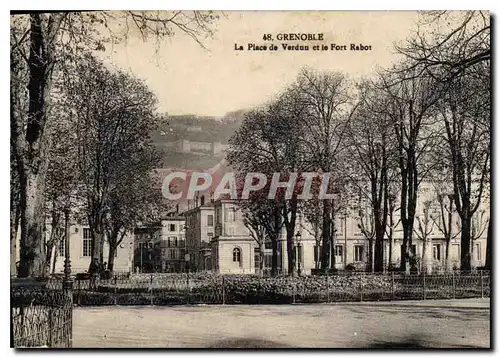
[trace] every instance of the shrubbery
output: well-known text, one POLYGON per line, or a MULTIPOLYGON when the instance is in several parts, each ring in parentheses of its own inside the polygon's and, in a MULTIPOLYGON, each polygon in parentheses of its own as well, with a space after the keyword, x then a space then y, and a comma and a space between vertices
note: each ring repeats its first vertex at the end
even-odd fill
MULTIPOLYGON (((311 276, 295 277, 283 276, 264 278, 253 275, 222 275, 201 272, 189 275, 189 286, 186 274, 137 275, 128 280, 105 280, 99 281, 94 291, 75 289, 74 302, 81 305, 145 305, 206 304, 262 304, 309 303, 351 301, 363 300, 368 301, 398 299, 423 299, 423 276, 389 275, 381 275, 347 272, 341 275, 325 276, 311 276)), ((441 275, 434 277, 426 277, 426 298, 453 298, 453 286, 451 276, 441 275)), ((455 297, 481 297, 481 289, 479 276, 455 277, 455 297)))

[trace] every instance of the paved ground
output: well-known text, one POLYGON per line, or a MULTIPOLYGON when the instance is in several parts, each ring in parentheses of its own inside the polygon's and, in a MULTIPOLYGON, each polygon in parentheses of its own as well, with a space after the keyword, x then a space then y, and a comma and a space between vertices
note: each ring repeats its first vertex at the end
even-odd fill
POLYGON ((490 344, 490 320, 489 299, 472 299, 470 300, 410 301, 383 303, 323 304, 307 305, 281 305, 277 306, 263 305, 247 306, 243 305, 207 306, 137 307, 119 307, 82 308, 74 309, 73 338, 73 347, 90 347, 115 348, 119 347, 252 348, 292 348, 296 347, 313 348, 328 348, 437 347, 481 347, 488 348, 490 344))

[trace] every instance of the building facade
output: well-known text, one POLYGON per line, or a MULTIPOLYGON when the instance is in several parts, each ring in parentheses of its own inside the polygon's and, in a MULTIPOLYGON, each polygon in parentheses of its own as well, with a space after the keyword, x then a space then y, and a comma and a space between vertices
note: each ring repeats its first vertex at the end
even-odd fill
MULTIPOLYGON (((80 273, 87 272, 91 263, 92 249, 91 250, 92 241, 89 227, 75 224, 70 226, 70 238, 69 236, 71 268, 72 273, 80 273)), ((131 233, 127 233, 124 237, 121 243, 117 247, 113 261, 113 272, 132 272, 134 238, 131 233)), ((64 267, 64 252, 65 254, 64 240, 53 248, 52 258, 55 260, 54 273, 63 273, 64 267)), ((109 256, 109 245, 104 241, 103 252, 103 259, 107 264, 109 256)), ((50 226, 48 226, 46 235, 50 235, 50 226)))
POLYGON ((212 259, 212 265, 211 269, 217 272, 225 274, 255 274, 255 241, 244 224, 241 211, 237 203, 231 200, 220 200, 214 203, 215 225, 214 237, 210 240, 212 259))
POLYGON ((215 228, 214 223, 214 219, 215 211, 213 202, 205 202, 203 198, 200 200, 196 199, 191 208, 184 212, 185 222, 186 252, 189 256, 189 269, 193 271, 203 271, 212 269, 212 255, 210 242, 214 235, 215 228))
MULTIPOLYGON (((186 224, 187 252, 190 253, 190 265, 196 270, 212 270, 216 272, 231 274, 253 274, 258 272, 260 256, 257 243, 244 223, 242 214, 237 202, 232 200, 222 200, 206 203, 196 200, 192 208, 186 212, 186 224)), ((460 267, 460 221, 458 215, 446 200, 436 200, 439 194, 433 185, 424 183, 421 186, 417 206, 412 243, 410 247, 413 265, 419 270, 425 270, 430 273, 460 267), (443 226, 451 221, 451 238, 448 245, 443 233, 443 226), (442 213, 446 213, 444 222, 442 213)), ((368 236, 375 234, 368 221, 361 225, 363 218, 352 215, 337 215, 330 244, 332 248, 331 264, 338 270, 352 269, 371 271, 369 255, 375 250, 370 250, 370 245, 374 245, 374 239, 370 240, 368 236), (366 230, 360 230, 362 225, 366 230)), ((293 241, 293 254, 296 262, 294 270, 299 271, 303 274, 311 274, 312 270, 320 267, 321 245, 321 233, 313 231, 313 226, 299 212, 293 241)), ((485 200, 474 216, 472 225, 471 254, 472 267, 480 267, 485 265, 487 228, 489 217, 489 203, 485 200)), ((384 239, 384 270, 399 267, 402 259, 403 229, 397 208, 391 213, 392 230, 387 230, 384 239)), ((286 231, 283 227, 278 244, 278 271, 286 275, 288 268, 288 257, 286 247, 286 231)), ((270 243, 264 243, 264 270, 270 270, 272 252, 270 243)))
POLYGON ((135 237, 134 256, 134 272, 183 272, 185 269, 185 261, 186 245, 184 227, 185 220, 183 216, 175 215, 164 216, 161 221, 147 225, 141 225, 136 228, 134 232, 135 237))

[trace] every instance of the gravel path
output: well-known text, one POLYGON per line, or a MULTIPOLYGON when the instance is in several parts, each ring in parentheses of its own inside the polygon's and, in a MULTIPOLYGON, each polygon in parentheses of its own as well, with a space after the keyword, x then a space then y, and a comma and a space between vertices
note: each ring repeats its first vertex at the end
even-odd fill
POLYGON ((270 306, 266 305, 251 306, 237 305, 214 306, 132 307, 119 307, 80 308, 74 309, 73 337, 73 347, 83 347, 116 348, 120 347, 189 348, 288 348, 300 347, 307 348, 329 348, 436 347, 479 347, 488 348, 490 344, 490 320, 489 299, 477 300, 459 300, 380 303, 293 305, 270 306))

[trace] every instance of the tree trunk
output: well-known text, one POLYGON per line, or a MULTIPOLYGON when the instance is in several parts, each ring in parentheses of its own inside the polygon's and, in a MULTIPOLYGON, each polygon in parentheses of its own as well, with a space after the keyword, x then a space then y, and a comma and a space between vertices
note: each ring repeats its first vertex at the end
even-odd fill
POLYGON ((401 257, 401 271, 406 272, 408 275, 410 272, 410 261, 414 259, 413 254, 410 249, 411 249, 412 243, 412 237, 411 233, 413 230, 413 226, 412 224, 408 224, 405 229, 404 224, 403 227, 403 245, 402 245, 404 257, 401 257))
POLYGON ((21 210, 23 213, 21 216, 21 229, 20 252, 19 277, 33 277, 43 275, 43 264, 44 260, 42 246, 43 242, 42 237, 43 219, 44 215, 43 210, 43 199, 39 192, 44 190, 40 190, 39 175, 28 173, 25 180, 22 180, 21 210))
POLYGON ((92 217, 89 217, 89 225, 92 239, 91 243, 92 251, 92 255, 91 259, 93 263, 97 259, 98 263, 101 264, 103 263, 103 254, 102 250, 103 248, 104 234, 101 223, 97 214, 92 217))
POLYGON ((445 236, 445 271, 448 273, 452 271, 451 263, 450 260, 451 240, 451 236, 449 235, 448 234, 446 238, 445 236))
POLYGON ((58 245, 56 245, 57 238, 56 233, 59 223, 60 215, 57 211, 54 202, 52 202, 52 211, 51 215, 52 217, 51 224, 51 228, 49 241, 45 245, 45 254, 46 252, 45 259, 44 272, 44 276, 50 274, 51 268, 52 257, 52 253, 55 246, 56 250, 53 257, 57 257, 57 249, 58 245))
POLYGON ((273 277, 277 276, 278 272, 278 239, 279 238, 275 237, 271 239, 272 250, 271 275, 273 277))
POLYGON ((375 239, 373 236, 370 240, 371 251, 370 264, 370 272, 373 273, 375 272, 375 239))
POLYGON ((492 247, 492 219, 490 219, 488 224, 487 235, 486 257, 485 265, 485 269, 487 270, 491 270, 491 253, 493 248, 492 247))
POLYGON ((471 271, 471 236, 470 232, 471 228, 471 217, 467 214, 461 221, 461 259, 460 270, 465 271, 471 271))
POLYGON ((389 230, 388 237, 389 245, 388 266, 392 271, 393 268, 393 257, 394 239, 393 235, 394 227, 394 218, 393 220, 394 207, 391 202, 389 209, 389 230))
MULTIPOLYGON (((50 273, 51 264, 52 260, 52 256, 54 247, 55 246, 53 241, 49 241, 46 245, 46 249, 45 254, 46 252, 45 259, 44 271, 43 276, 45 277, 49 275, 50 273)), ((54 253, 54 256, 58 255, 56 254, 58 253, 54 253)))
POLYGON ((59 251, 59 245, 61 245, 61 242, 59 242, 59 244, 55 246, 57 247, 56 248, 54 253, 54 257, 52 261, 52 269, 51 271, 53 275, 55 273, 56 263, 59 251))
POLYGON ((264 265, 264 256, 265 258, 264 252, 264 248, 263 239, 261 239, 259 243, 259 276, 262 277, 263 277, 264 265))
POLYGON ((426 273, 427 274, 431 274, 432 272, 432 262, 429 256, 430 253, 429 248, 429 241, 431 241, 427 238, 423 240, 422 260, 421 267, 421 271, 426 273))
POLYGON ((330 204, 329 200, 323 200, 323 207, 324 205, 323 214, 323 221, 322 238, 321 261, 321 270, 325 271, 329 268, 330 258, 330 250, 331 252, 330 243, 330 215, 331 211, 330 204))
POLYGON ((316 270, 320 268, 320 253, 321 239, 319 235, 319 231, 318 224, 315 224, 314 234, 315 238, 315 246, 314 251, 315 249, 315 268, 316 270))
POLYGON ((102 264, 104 261, 104 257, 103 252, 104 246, 105 236, 103 233, 99 242, 99 262, 102 264))
POLYGON ((335 255, 336 233, 336 226, 335 217, 334 202, 332 202, 331 218, 330 223, 330 268, 335 269, 336 267, 335 255))
POLYGON ((409 253, 407 239, 406 241, 403 237, 403 242, 401 246, 400 268, 401 273, 402 272, 409 273, 409 253))
POLYGON ((288 267, 287 268, 287 274, 290 276, 294 276, 296 268, 295 245, 294 241, 296 221, 297 211, 297 207, 298 203, 296 198, 292 198, 289 202, 289 207, 286 205, 284 206, 282 211, 286 232, 286 242, 288 267), (289 210, 290 217, 288 217, 288 208, 289 210))
POLYGON ((10 272, 11 276, 17 276, 17 270, 16 266, 17 256, 17 240, 19 223, 20 215, 20 206, 17 204, 15 208, 11 210, 11 225, 10 230, 11 228, 10 237, 10 259, 11 257, 10 272))
POLYGON ((383 272, 384 270, 384 241, 385 229, 384 227, 380 227, 376 229, 375 236, 374 260, 374 264, 373 266, 374 272, 383 272))
MULTIPOLYGON (((45 131, 50 105, 49 93, 51 86, 51 80, 54 63, 54 43, 56 36, 57 27, 54 21, 49 21, 43 13, 32 13, 30 17, 30 51, 28 63, 29 73, 28 93, 29 97, 28 119, 26 128, 25 143, 19 147, 23 158, 22 163, 18 163, 20 180, 21 198, 21 231, 19 277, 32 277, 41 275, 43 271, 42 223, 44 219, 43 210, 45 172, 47 165, 47 138, 45 131)), ((51 20, 61 15, 49 14, 51 20)))
POLYGON ((393 254, 394 240, 392 234, 391 234, 388 239, 389 244, 388 255, 388 265, 387 265, 389 270, 392 270, 393 264, 393 254))
POLYGON ((107 270, 110 270, 108 271, 113 272, 114 266, 115 253, 117 249, 117 246, 113 245, 110 244, 109 247, 108 259, 107 266, 107 270))

